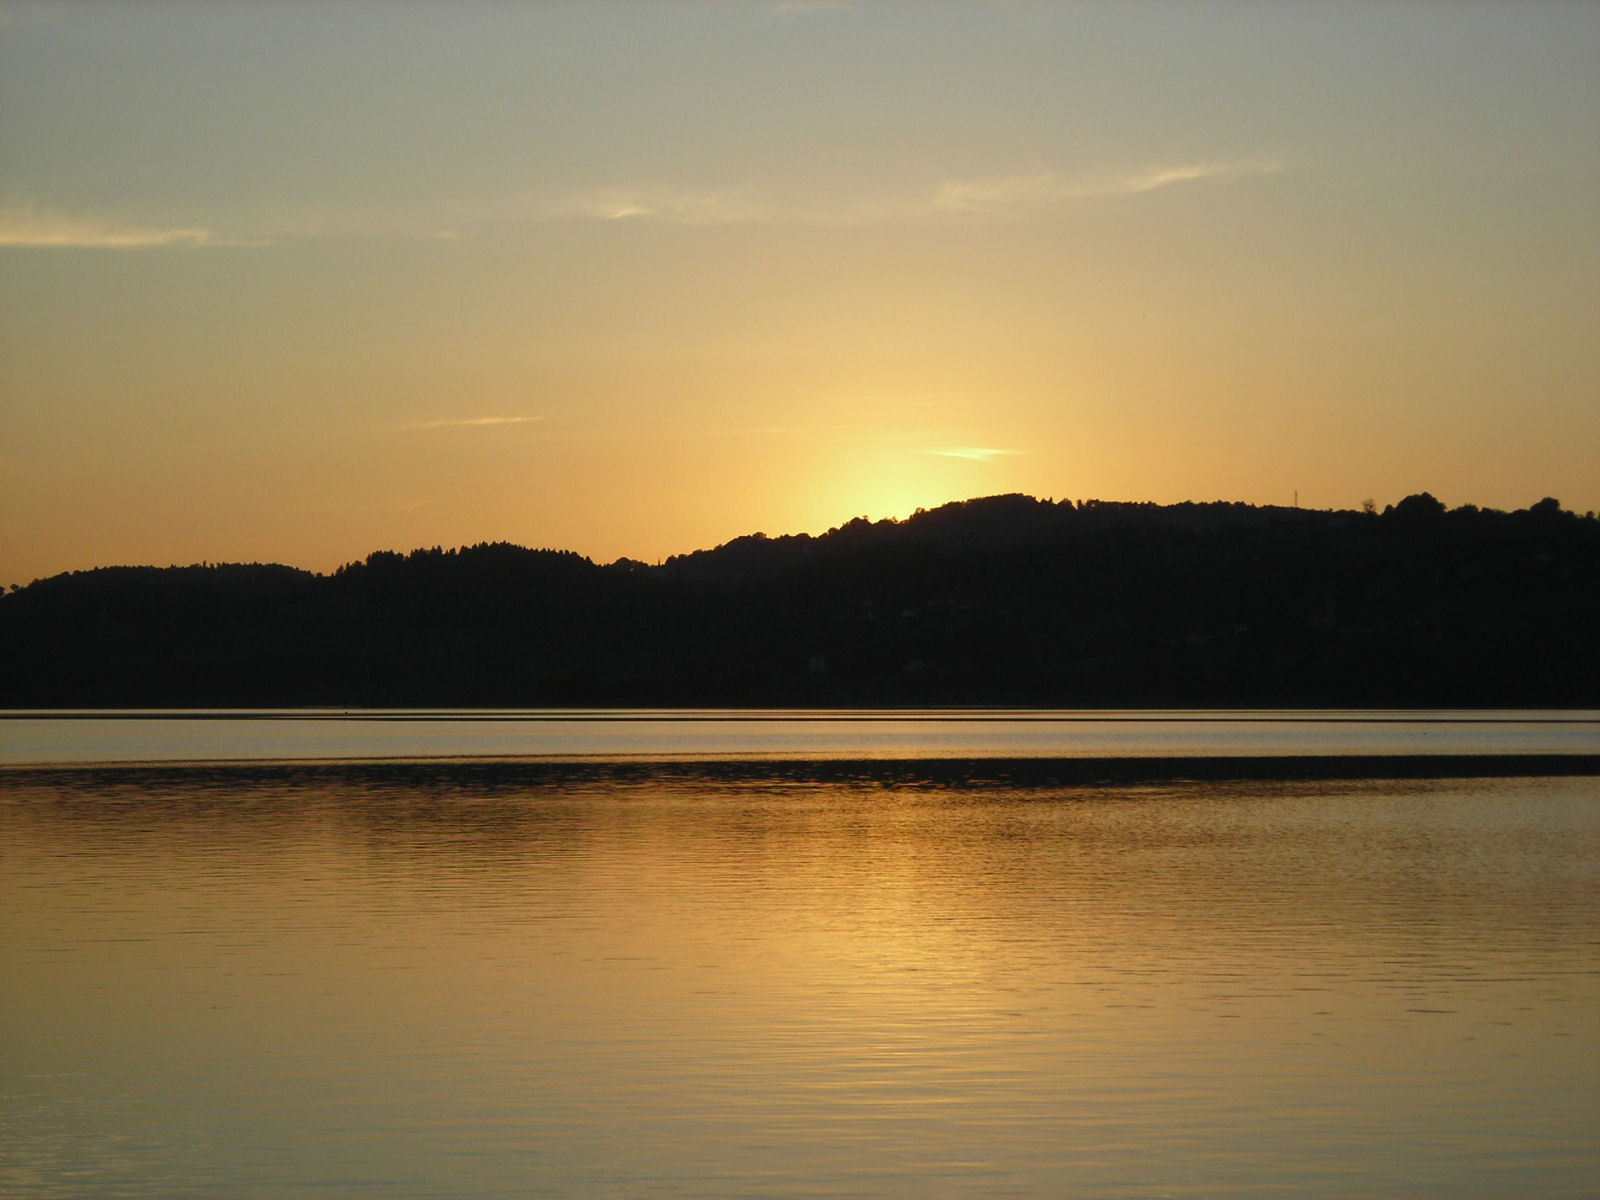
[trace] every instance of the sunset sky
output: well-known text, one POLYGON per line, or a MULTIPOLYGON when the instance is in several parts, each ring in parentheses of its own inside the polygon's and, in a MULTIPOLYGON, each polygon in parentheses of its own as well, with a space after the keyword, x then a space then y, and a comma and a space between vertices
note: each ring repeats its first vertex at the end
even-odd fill
POLYGON ((1167 502, 1218 499, 1347 509, 1427 489, 1447 503, 1519 508, 1550 494, 1577 511, 1600 508, 1600 3, 637 3, 140 3, 0 5, 0 586, 95 564, 273 561, 324 571, 375 550, 502 540, 652 561, 752 532, 797 533, 995 492, 1167 502))

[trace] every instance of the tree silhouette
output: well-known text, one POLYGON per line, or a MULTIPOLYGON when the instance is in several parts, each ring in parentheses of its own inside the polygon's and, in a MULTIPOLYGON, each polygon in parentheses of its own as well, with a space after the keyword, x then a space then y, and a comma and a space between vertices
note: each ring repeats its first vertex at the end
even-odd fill
POLYGON ((946 505, 897 522, 856 519, 819 537, 754 535, 651 566, 625 559, 604 567, 571 552, 495 544, 376 553, 326 576, 262 564, 102 569, 53 577, 0 596, 0 703, 12 706, 218 705, 901 704, 1547 705, 1600 702, 1600 521, 1566 512, 1550 497, 1517 513, 1445 507, 1423 491, 1376 515, 1216 503, 1159 505, 999 496, 946 505))

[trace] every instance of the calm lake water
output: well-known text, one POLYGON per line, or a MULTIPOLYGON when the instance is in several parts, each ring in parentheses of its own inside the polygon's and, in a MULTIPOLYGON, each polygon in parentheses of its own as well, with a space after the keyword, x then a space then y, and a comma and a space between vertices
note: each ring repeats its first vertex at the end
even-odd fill
POLYGON ((1313 711, 775 710, 276 710, 169 711, 77 713, 36 712, 0 714, 0 764, 48 763, 462 757, 881 759, 973 757, 1014 759, 1118 757, 1600 753, 1600 711, 1313 711))
POLYGON ((1040 1196, 1593 1196, 1600 1192, 1600 777, 1277 780, 1058 785, 1006 766, 1036 733, 1091 756, 1101 735, 1135 740, 1138 754, 1261 753, 1259 745, 1314 745, 1308 753, 1404 754, 1405 738, 1466 740, 1448 753, 1593 753, 1595 714, 1479 714, 1418 732, 1306 713, 1248 734, 1249 715, 1196 715, 981 715, 996 739, 950 713, 890 730, 881 714, 732 721, 727 714, 675 714, 667 744, 612 714, 571 714, 577 749, 559 720, 411 719, 278 717, 279 742, 254 720, 13 717, 0 722, 6 761, 38 763, 41 744, 67 748, 59 763, 0 770, 0 1193, 9 1197, 1040 1196), (980 782, 958 763, 992 759, 980 782), (766 762, 729 772, 727 754, 766 762))

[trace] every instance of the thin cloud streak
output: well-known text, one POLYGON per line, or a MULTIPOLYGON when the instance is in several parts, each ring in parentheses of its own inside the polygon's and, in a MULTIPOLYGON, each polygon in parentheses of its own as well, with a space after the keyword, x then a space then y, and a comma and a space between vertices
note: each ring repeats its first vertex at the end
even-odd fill
POLYGON ((1284 163, 1268 160, 1183 164, 1118 175, 1066 175, 1049 169, 1022 175, 952 180, 940 184, 930 195, 902 202, 872 205, 834 215, 822 214, 812 219, 845 223, 906 220, 1015 220, 1040 215, 1081 202, 1136 196, 1176 186, 1206 182, 1224 184, 1283 171, 1284 163))
POLYGON ((139 225, 92 215, 72 215, 29 201, 0 204, 0 247, 82 249, 122 249, 263 247, 316 239, 398 238, 461 241, 467 236, 459 226, 462 215, 374 208, 339 211, 308 208, 285 208, 256 221, 250 234, 225 234, 210 226, 157 226, 139 225))
MULTIPOLYGON (((1073 204, 1099 199, 1136 196, 1184 185, 1230 183, 1283 170, 1283 163, 1272 160, 1178 164, 1115 176, 1067 175, 1051 170, 1008 176, 947 180, 920 194, 847 203, 798 204, 762 201, 747 189, 687 189, 664 185, 617 185, 515 205, 498 215, 549 221, 637 222, 686 226, 769 224, 828 226, 1019 220, 1042 217, 1073 204)), ((225 235, 208 226, 144 226, 91 215, 71 215, 30 202, 0 204, 0 247, 55 249, 121 249, 252 247, 309 237, 348 236, 405 236, 459 241, 461 212, 446 224, 420 214, 282 214, 265 238, 225 235)))
POLYGON ((1286 169, 1281 161, 1266 159, 1178 164, 1118 175, 1066 175, 1049 169, 1023 175, 947 180, 924 194, 835 205, 788 205, 760 202, 743 193, 677 189, 664 185, 606 187, 538 205, 539 215, 548 220, 642 221, 688 225, 721 225, 747 223, 778 223, 828 225, 863 225, 913 221, 1012 220, 1041 215, 1078 202, 1140 195, 1178 186, 1203 183, 1224 184, 1273 174, 1286 169))
POLYGON ((555 219, 570 218, 607 221, 645 220, 684 225, 719 225, 772 220, 772 212, 730 193, 682 190, 659 186, 631 187, 617 186, 581 193, 547 205, 543 215, 555 219))
MULTIPOLYGON (((1186 185, 1231 183, 1284 170, 1282 162, 1269 159, 1179 164, 1112 176, 1068 175, 1049 170, 1010 176, 947 180, 920 194, 843 203, 780 203, 760 200, 748 189, 688 189, 658 184, 612 186, 515 205, 498 215, 549 221, 637 222, 687 226, 770 224, 829 226, 985 221, 1000 222, 1040 218, 1076 203, 1145 194, 1186 185)), ((90 215, 71 215, 30 202, 0 204, 0 247, 54 249, 109 249, 206 248, 267 246, 281 240, 323 236, 413 236, 457 241, 463 234, 458 221, 444 223, 415 214, 386 218, 370 213, 341 219, 304 213, 285 214, 266 238, 226 235, 209 226, 146 226, 90 215)))
POLYGON ((1023 451, 995 448, 967 447, 955 447, 926 451, 930 455, 990 463, 999 458, 1020 455, 1023 451))
POLYGON ((1274 173, 1283 169, 1282 164, 1270 160, 1261 162, 1217 163, 1193 164, 1154 170, 1127 179, 1120 190, 1129 194, 1143 193, 1175 185, 1202 181, 1229 182, 1237 179, 1274 173))
POLYGON ((266 243, 225 237, 209 227, 151 227, 126 224, 94 217, 70 216, 30 204, 0 207, 0 246, 31 248, 119 249, 142 249, 168 247, 204 248, 261 245, 266 243))

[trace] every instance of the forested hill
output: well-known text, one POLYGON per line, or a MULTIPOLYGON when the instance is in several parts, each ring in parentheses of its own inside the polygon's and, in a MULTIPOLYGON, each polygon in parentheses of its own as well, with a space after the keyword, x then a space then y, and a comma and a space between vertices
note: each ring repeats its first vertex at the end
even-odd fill
POLYGON ((1206 504, 1051 503, 1014 495, 950 504, 900 522, 857 520, 821 536, 749 537, 652 566, 625 560, 603 567, 573 553, 495 545, 376 554, 327 576, 264 565, 107 568, 44 579, 0 597, 0 706, 149 706, 1026 704, 1031 705, 1600 705, 1600 520, 1563 511, 1553 499, 1513 513, 1445 508, 1424 493, 1377 514, 1206 504))

